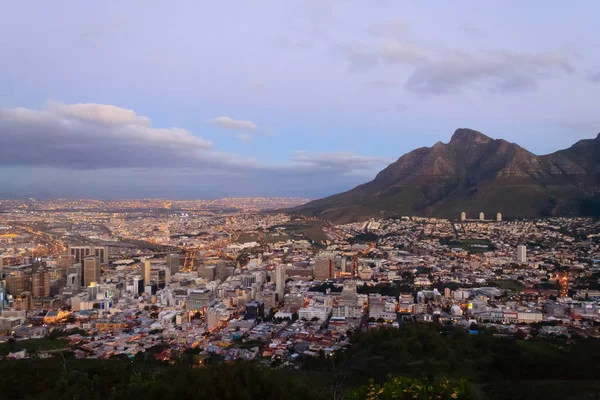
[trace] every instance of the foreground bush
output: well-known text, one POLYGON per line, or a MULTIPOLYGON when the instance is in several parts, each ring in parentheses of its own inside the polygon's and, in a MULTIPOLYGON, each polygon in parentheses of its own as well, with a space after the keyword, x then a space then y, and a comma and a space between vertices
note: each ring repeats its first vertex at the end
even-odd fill
POLYGON ((391 377, 381 385, 375 384, 372 382, 351 392, 348 397, 349 400, 419 400, 447 400, 460 399, 465 400, 473 398, 470 388, 466 382, 453 383, 445 379, 441 379, 431 382, 403 377, 391 377))

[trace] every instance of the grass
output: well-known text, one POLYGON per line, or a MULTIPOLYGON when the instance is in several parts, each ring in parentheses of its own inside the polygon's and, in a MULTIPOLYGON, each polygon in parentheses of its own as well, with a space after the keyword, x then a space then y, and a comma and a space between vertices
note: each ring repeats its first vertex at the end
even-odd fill
POLYGON ((29 353, 34 353, 37 351, 44 351, 67 348, 69 340, 65 339, 56 339, 42 338, 40 339, 31 339, 16 341, 12 343, 8 342, 0 344, 0 355, 5 356, 10 353, 25 350, 29 353))

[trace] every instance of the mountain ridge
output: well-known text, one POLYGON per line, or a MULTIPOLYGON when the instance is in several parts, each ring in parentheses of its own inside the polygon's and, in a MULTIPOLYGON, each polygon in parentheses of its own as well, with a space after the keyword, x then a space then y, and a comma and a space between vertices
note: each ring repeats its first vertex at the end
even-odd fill
POLYGON ((580 140, 569 148, 546 155, 538 156, 517 144, 501 139, 494 139, 476 130, 461 128, 455 131, 448 143, 438 142, 431 147, 422 147, 405 154, 379 172, 373 180, 348 191, 307 203, 292 210, 301 214, 319 217, 337 222, 359 221, 373 217, 388 217, 408 215, 455 218, 463 211, 476 216, 480 211, 495 214, 499 212, 509 218, 520 217, 538 217, 560 215, 574 216, 591 214, 600 216, 600 210, 595 211, 596 203, 600 204, 600 134, 594 139, 580 140))

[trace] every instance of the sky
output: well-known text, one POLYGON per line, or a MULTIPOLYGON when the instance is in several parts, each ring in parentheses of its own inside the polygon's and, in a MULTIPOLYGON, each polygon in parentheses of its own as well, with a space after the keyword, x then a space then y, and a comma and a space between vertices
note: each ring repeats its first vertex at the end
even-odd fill
POLYGON ((138 198, 153 197, 174 199, 261 196, 320 197, 347 190, 374 177, 379 170, 415 148, 446 142, 457 128, 469 128, 516 143, 539 155, 568 147, 580 139, 596 137, 600 129, 600 4, 597 0, 570 2, 551 1, 451 2, 318 0, 228 1, 0 1, 0 197, 138 198))

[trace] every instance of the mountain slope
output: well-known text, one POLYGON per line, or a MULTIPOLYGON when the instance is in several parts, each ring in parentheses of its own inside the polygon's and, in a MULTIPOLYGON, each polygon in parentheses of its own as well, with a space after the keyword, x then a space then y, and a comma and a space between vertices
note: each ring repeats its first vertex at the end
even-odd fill
POLYGON ((346 192, 308 203, 295 209, 299 213, 312 216, 318 216, 338 222, 356 221, 371 217, 387 217, 403 215, 416 215, 455 218, 464 210, 472 217, 483 211, 490 216, 500 212, 507 217, 529 217, 555 215, 580 215, 593 206, 600 186, 600 135, 596 139, 580 141, 570 148, 545 156, 537 156, 517 145, 500 139, 493 139, 479 132, 468 129, 458 129, 447 144, 439 142, 430 148, 420 148, 406 154, 380 172, 373 180, 346 192))

